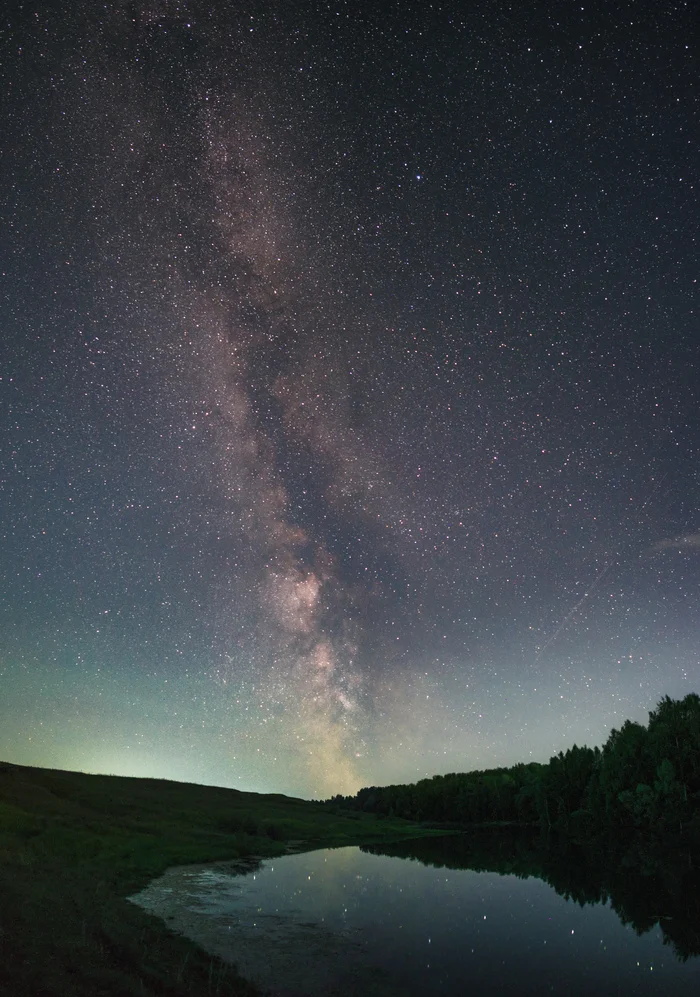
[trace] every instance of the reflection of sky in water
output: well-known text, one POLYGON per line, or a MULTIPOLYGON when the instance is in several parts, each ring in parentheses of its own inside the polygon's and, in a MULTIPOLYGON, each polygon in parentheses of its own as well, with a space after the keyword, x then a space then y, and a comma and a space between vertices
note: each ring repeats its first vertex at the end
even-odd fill
POLYGON ((350 847, 301 854, 270 861, 254 874, 232 880, 212 870, 197 878, 197 897, 213 912, 227 910, 240 924, 251 918, 264 931, 265 917, 282 915, 300 922, 322 922, 329 930, 346 932, 364 944, 371 962, 382 965, 407 995, 462 995, 476 987, 479 994, 587 994, 694 995, 700 994, 700 959, 682 965, 662 942, 658 928, 641 937, 622 925, 613 910, 601 905, 583 907, 565 900, 540 880, 428 867, 405 859, 372 855, 350 847))

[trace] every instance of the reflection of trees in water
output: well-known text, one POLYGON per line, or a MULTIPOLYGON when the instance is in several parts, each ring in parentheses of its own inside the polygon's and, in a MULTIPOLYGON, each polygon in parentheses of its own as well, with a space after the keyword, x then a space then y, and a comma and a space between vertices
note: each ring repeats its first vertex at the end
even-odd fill
POLYGON ((629 925, 640 935, 659 925, 663 939, 681 962, 700 955, 700 842, 681 838, 660 841, 615 839, 609 835, 581 842, 530 829, 499 828, 473 831, 456 836, 423 838, 391 845, 380 844, 363 847, 368 852, 412 859, 431 866, 515 875, 521 878, 536 877, 549 884, 558 894, 581 905, 609 903, 624 925, 629 925))

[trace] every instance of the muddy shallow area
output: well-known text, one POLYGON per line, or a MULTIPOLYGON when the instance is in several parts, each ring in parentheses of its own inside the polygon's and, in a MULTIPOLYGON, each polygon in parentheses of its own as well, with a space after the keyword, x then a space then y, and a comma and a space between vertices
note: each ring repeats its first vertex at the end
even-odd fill
POLYGON ((361 928, 331 928, 320 918, 309 918, 308 911, 294 910, 281 913, 260 908, 256 887, 256 874, 263 866, 258 858, 243 861, 172 868, 142 891, 127 899, 166 921, 169 928, 185 936, 209 953, 235 965, 239 973, 271 997, 355 997, 359 993, 374 997, 397 997, 399 991, 392 986, 385 971, 371 961, 361 928))

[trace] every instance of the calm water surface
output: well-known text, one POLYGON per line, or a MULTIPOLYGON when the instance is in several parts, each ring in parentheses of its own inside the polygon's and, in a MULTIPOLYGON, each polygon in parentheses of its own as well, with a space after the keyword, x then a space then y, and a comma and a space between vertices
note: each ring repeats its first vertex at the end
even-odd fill
POLYGON ((700 994, 700 959, 679 962, 656 928, 641 937, 621 924, 615 912, 603 904, 582 906, 561 897, 543 881, 487 872, 433 868, 408 859, 364 853, 357 846, 292 855, 265 862, 261 868, 246 875, 233 875, 221 866, 173 870, 133 900, 160 915, 211 952, 237 962, 243 974, 256 980, 268 993, 295 995, 403 994, 407 997, 532 994, 694 995, 700 994))

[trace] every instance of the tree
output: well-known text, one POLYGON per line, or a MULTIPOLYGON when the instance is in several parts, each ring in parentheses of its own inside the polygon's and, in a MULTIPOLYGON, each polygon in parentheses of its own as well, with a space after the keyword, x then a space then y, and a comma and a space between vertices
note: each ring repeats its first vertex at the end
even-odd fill
POLYGON ((683 788, 684 799, 687 804, 690 797, 700 791, 700 697, 695 694, 689 694, 682 700, 678 701, 666 696, 649 715, 649 740, 650 750, 658 766, 666 759, 672 759, 678 781, 683 788))
POLYGON ((629 808, 619 799, 621 792, 636 791, 636 785, 652 783, 654 768, 648 753, 647 730, 642 724, 627 720, 620 730, 613 729, 603 749, 599 775, 600 794, 605 816, 608 820, 615 821, 629 816, 629 808))

